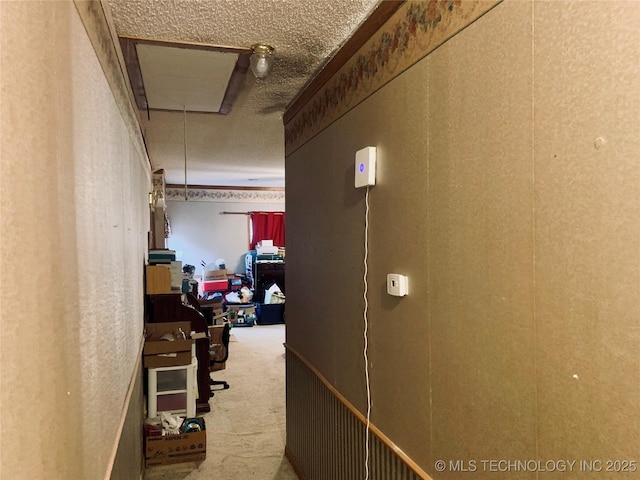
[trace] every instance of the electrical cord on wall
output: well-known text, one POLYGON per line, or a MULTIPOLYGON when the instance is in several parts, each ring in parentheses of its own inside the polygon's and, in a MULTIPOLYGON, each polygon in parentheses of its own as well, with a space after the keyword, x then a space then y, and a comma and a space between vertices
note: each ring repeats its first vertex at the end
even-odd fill
POLYGON ((370 425, 371 403, 371 395, 368 359, 368 285, 367 281, 368 269, 368 239, 369 217, 369 187, 367 185, 365 197, 365 221, 364 244, 364 273, 363 277, 364 289, 363 298, 364 296, 364 311, 363 315, 364 325, 364 353, 365 373, 367 400, 366 424, 365 437, 365 480, 369 480, 369 462, 370 450, 369 437, 370 425))

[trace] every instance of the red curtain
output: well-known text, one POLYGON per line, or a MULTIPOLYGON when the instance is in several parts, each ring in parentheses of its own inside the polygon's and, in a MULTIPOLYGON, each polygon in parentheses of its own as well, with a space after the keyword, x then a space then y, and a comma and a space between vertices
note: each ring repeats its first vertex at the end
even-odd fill
POLYGON ((274 246, 285 247, 285 212, 251 212, 252 234, 250 249, 255 249, 255 245, 262 240, 273 240, 274 246))

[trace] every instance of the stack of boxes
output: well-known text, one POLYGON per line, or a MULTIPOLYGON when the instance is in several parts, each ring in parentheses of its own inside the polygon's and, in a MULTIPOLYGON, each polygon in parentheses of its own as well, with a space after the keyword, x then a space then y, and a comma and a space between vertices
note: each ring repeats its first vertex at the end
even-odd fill
POLYGON ((227 269, 217 269, 215 270, 208 270, 204 271, 203 288, 204 293, 209 292, 224 291, 228 290, 229 283, 227 269))
POLYGON ((206 458, 206 431, 204 431, 204 419, 195 417, 202 430, 193 431, 185 428, 186 423, 194 420, 195 415, 196 379, 197 363, 194 356, 193 339, 190 334, 191 326, 190 322, 170 322, 168 323, 150 323, 146 325, 143 364, 149 369, 147 394, 149 407, 148 412, 150 416, 145 423, 145 461, 147 466, 202 461, 206 458), (161 411, 186 417, 178 433, 164 435, 159 416, 161 411))
MULTIPOLYGON (((196 412, 197 380, 197 362, 195 358, 194 339, 191 334, 191 322, 146 323, 145 327, 145 340, 143 352, 143 366, 148 369, 147 384, 148 418, 145 422, 144 447, 146 466, 203 461, 206 456, 206 433, 203 419, 195 416, 196 412), (175 430, 176 434, 167 434, 168 430, 164 430, 160 416, 166 413, 172 418, 185 417, 183 424, 175 430)), ((175 260, 175 251, 166 249, 149 250, 149 263, 146 268, 146 291, 148 295, 180 293, 182 288, 182 262, 175 260)))
POLYGON ((155 294, 172 293, 172 291, 180 291, 182 288, 182 281, 183 277, 182 270, 182 261, 176 261, 175 251, 166 249, 149 250, 149 264, 146 268, 146 294, 155 294))

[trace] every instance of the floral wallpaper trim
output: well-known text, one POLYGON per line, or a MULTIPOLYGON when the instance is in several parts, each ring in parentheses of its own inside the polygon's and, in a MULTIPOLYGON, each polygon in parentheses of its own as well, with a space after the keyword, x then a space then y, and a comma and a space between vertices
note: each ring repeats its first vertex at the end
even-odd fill
POLYGON ((503 0, 424 0, 406 2, 310 100, 285 126, 285 155, 292 153, 331 123, 411 66, 423 58, 503 0))
MULTIPOLYGON (((187 188, 187 197, 188 201, 220 202, 285 202, 285 194, 284 190, 239 190, 203 188, 187 188)), ((184 188, 166 188, 166 200, 185 201, 185 192, 184 188)))

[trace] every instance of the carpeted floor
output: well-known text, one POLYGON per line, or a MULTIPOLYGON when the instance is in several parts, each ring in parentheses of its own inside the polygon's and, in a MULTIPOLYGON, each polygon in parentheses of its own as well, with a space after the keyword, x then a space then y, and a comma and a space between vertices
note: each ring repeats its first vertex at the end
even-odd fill
POLYGON ((285 438, 285 351, 283 345, 285 338, 284 325, 237 327, 232 329, 229 358, 226 369, 215 373, 212 377, 217 380, 226 380, 230 385, 230 389, 216 391, 215 396, 210 399, 211 412, 204 416, 207 428, 207 456, 205 462, 151 467, 145 470, 145 480, 245 480, 249 479, 270 480, 297 480, 296 475, 284 456, 285 438))

